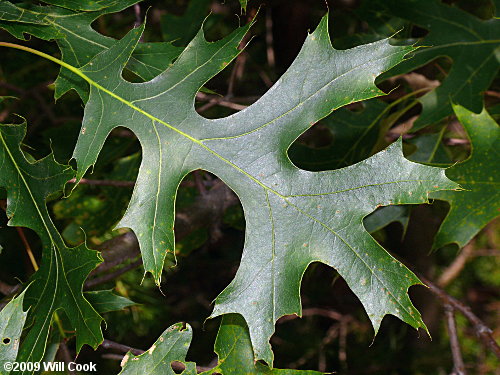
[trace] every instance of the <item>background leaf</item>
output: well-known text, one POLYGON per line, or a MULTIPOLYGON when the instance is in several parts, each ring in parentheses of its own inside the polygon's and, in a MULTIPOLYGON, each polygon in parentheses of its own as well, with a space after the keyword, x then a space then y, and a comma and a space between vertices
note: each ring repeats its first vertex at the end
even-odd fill
POLYGON ((91 251, 83 245, 71 249, 67 248, 49 215, 45 202, 48 196, 61 190, 66 182, 74 175, 70 167, 59 165, 50 155, 43 159, 32 163, 27 160, 20 146, 26 132, 26 123, 18 125, 0 124, 0 165, 2 169, 0 176, 0 186, 7 190, 7 214, 10 226, 26 227, 35 231, 40 237, 44 246, 40 269, 32 276, 32 283, 26 295, 25 302, 30 307, 30 329, 20 349, 19 361, 36 362, 43 358, 51 321, 54 313, 60 309, 64 311, 71 325, 71 329, 77 333, 77 352, 85 343, 95 348, 102 342, 102 335, 100 326, 102 319, 82 295, 83 282, 91 271, 100 263, 101 259, 96 251, 91 251))
POLYGON ((418 44, 424 47, 416 51, 412 59, 407 60, 390 71, 382 77, 387 77, 409 72, 439 57, 446 56, 450 57, 453 61, 451 68, 439 87, 429 92, 420 99, 423 107, 421 114, 413 126, 413 130, 417 130, 441 120, 452 113, 452 102, 461 105, 476 113, 480 112, 483 106, 483 92, 488 88, 495 77, 500 66, 498 58, 498 51, 500 44, 500 19, 482 20, 453 6, 448 5, 438 0, 370 1, 373 13, 383 11, 411 22, 430 31, 418 44))
POLYGON ((8 375, 10 372, 5 371, 4 365, 9 362, 14 362, 16 359, 21 339, 21 335, 26 319, 28 312, 23 311, 23 306, 24 292, 17 297, 11 300, 0 312, 0 374, 4 375, 8 375))
MULTIPOLYGON (((92 28, 91 24, 102 15, 117 12, 139 2, 136 0, 122 0, 109 2, 104 7, 102 2, 85 2, 80 4, 74 1, 54 2, 61 6, 43 6, 29 5, 28 9, 16 6, 6 1, 2 3, 2 7, 15 8, 17 19, 13 22, 14 16, 4 17, 0 12, 0 26, 20 39, 24 39, 23 32, 46 40, 56 39, 62 54, 62 60, 76 67, 80 67, 86 64, 95 56, 113 44, 114 39, 103 35, 92 28), (98 6, 99 10, 80 12, 82 7, 87 9, 98 6), (37 22, 32 21, 35 16, 37 22)), ((128 68, 142 80, 148 80, 152 79, 167 67, 178 55, 183 50, 168 43, 141 43, 136 49, 128 64, 128 68)), ((59 98, 69 90, 75 89, 84 102, 88 97, 88 84, 67 70, 63 68, 55 83, 55 99, 59 98)))
POLYGON ((116 294, 111 290, 100 290, 98 291, 89 291, 84 293, 85 297, 97 312, 101 314, 108 312, 121 310, 127 307, 136 305, 135 303, 127 298, 120 296, 116 294))
POLYGON ((128 353, 122 362, 123 369, 119 375, 175 375, 170 363, 174 361, 184 362, 192 337, 192 328, 188 325, 184 328, 183 323, 176 323, 163 332, 163 333, 148 351, 138 357, 128 353))
POLYGON ((500 137, 500 128, 484 108, 480 114, 476 114, 459 105, 454 105, 454 110, 459 120, 466 130, 471 141, 471 155, 467 160, 448 169, 446 173, 448 177, 461 185, 464 190, 456 193, 439 192, 431 194, 433 198, 445 200, 450 203, 450 211, 441 226, 436 236, 433 247, 438 249, 449 243, 456 243, 461 247, 465 246, 485 225, 500 214, 500 193, 499 189, 500 179, 500 157, 498 145, 500 137))

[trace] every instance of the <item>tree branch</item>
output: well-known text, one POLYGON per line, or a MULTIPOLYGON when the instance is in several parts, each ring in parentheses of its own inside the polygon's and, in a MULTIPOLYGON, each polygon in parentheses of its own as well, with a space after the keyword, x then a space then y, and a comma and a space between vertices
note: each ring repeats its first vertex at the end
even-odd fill
MULTIPOLYGON (((86 179, 82 179, 77 183, 80 184, 90 185, 97 186, 107 186, 122 187, 126 187, 133 188, 135 184, 135 182, 131 181, 109 180, 96 180, 86 179)), ((74 178, 68 181, 68 183, 76 184, 76 179, 74 178)))
POLYGON ((112 349, 125 353, 129 352, 137 356, 141 355, 146 351, 139 349, 138 349, 125 345, 106 339, 105 338, 100 346, 105 349, 112 349))
MULTIPOLYGON (((306 308, 302 310, 302 317, 311 316, 321 316, 329 318, 338 321, 342 321, 351 319, 349 316, 343 315, 338 312, 334 310, 321 308, 306 308)), ((279 318, 279 323, 281 323, 298 318, 298 315, 287 315, 279 318)))
POLYGON ((465 365, 462 356, 458 336, 456 324, 453 307, 448 304, 447 303, 444 307, 446 319, 450 342, 454 366, 454 371, 453 375, 466 375, 465 365))
POLYGON ((210 96, 206 94, 199 92, 196 96, 197 99, 209 102, 197 109, 200 114, 212 107, 217 105, 229 108, 236 110, 241 110, 246 108, 247 106, 245 105, 234 103, 228 100, 229 97, 225 96, 224 97, 210 96))
POLYGON ((473 326, 475 332, 485 347, 490 350, 500 359, 500 348, 492 334, 492 330, 478 317, 471 311, 470 307, 448 294, 443 290, 423 276, 422 275, 418 275, 421 280, 426 284, 430 291, 438 297, 443 303, 444 306, 449 305, 454 309, 458 311, 466 317, 473 326))
POLYGON ((6 296, 7 296, 13 293, 19 289, 20 285, 20 284, 12 286, 2 281, 0 281, 0 293, 6 296))
POLYGON ((463 248, 458 255, 454 260, 443 272, 440 276, 436 283, 439 287, 443 288, 450 284, 460 273, 463 269, 466 263, 471 256, 473 252, 474 248, 474 241, 472 240, 465 246, 463 248))
POLYGON ((108 273, 102 276, 91 279, 85 282, 84 289, 90 289, 96 286, 107 282, 115 279, 119 276, 125 273, 142 265, 142 258, 132 263, 122 267, 113 272, 108 273))
MULTIPOLYGON (((199 228, 206 227, 208 222, 213 225, 217 224, 227 208, 238 203, 238 199, 234 193, 224 184, 220 181, 217 182, 204 194, 197 196, 193 204, 181 210, 176 213, 175 231, 176 239, 180 240, 199 228)), ((140 255, 139 245, 136 237, 133 232, 128 232, 105 242, 97 248, 101 253, 105 261, 97 267, 91 274, 92 276, 106 272, 126 261, 132 260, 136 258, 140 255)), ((116 270, 88 280, 85 284, 85 288, 88 289, 112 280, 126 272, 141 265, 142 261, 139 259, 132 263, 116 270)))

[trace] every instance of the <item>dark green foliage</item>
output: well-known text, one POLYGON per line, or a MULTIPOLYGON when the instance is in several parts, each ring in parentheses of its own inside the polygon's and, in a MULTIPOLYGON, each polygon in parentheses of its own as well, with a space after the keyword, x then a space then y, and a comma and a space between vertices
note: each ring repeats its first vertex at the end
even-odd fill
MULTIPOLYGON (((409 298, 408 288, 421 283, 410 268, 435 281, 455 261, 456 247, 472 246, 478 254, 497 251, 498 181, 498 66, 499 24, 492 1, 479 0, 474 7, 466 1, 412 0, 332 2, 333 49, 324 5, 298 1, 264 4, 260 1, 174 0, 167 2, 46 0, 39 2, 0 1, 0 49, 0 210, 0 293, 0 334, 21 343, 20 349, 0 343, 0 374, 3 361, 58 361, 64 349, 82 363, 98 361, 99 374, 120 373, 119 362, 103 358, 102 336, 132 346, 148 350, 141 356, 125 355, 121 374, 173 374, 185 366, 184 375, 193 375, 211 365, 203 374, 319 374, 331 370, 341 373, 451 373, 451 358, 437 303, 419 286, 409 298), (425 344, 410 327, 428 329, 436 340, 425 344), (36 56, 5 47, 19 38, 36 56), (15 115, 24 113, 30 125, 15 115)), ((492 315, 499 285, 496 259, 470 256, 460 276, 451 282, 447 292, 464 301, 494 328, 500 323, 492 315)), ((485 373, 496 368, 494 356, 482 350, 471 328, 457 315, 460 342, 467 367, 485 373)))

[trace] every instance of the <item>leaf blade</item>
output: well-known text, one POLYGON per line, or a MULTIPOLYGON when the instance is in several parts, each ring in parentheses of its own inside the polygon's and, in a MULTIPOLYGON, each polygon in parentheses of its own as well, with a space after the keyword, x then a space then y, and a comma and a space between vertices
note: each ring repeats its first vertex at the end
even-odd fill
POLYGON ((135 132, 143 146, 143 161, 129 209, 121 223, 133 229, 139 239, 146 269, 159 282, 164 259, 173 251, 173 204, 178 184, 188 172, 200 168, 216 174, 232 188, 242 201, 248 226, 242 260, 236 277, 218 298, 212 316, 233 313, 242 314, 248 323, 255 357, 272 365, 273 357, 269 343, 276 319, 285 314, 300 313, 299 280, 312 261, 321 261, 337 269, 361 300, 376 331, 385 314, 393 314, 416 328, 425 326, 407 294, 407 288, 420 282, 411 272, 385 252, 363 228, 362 219, 380 205, 423 203, 432 191, 457 188, 456 184, 447 179, 442 169, 412 163, 402 156, 400 141, 383 152, 353 166, 339 170, 313 173, 298 169, 288 159, 286 151, 290 144, 313 123, 343 105, 383 94, 373 83, 376 76, 402 60, 412 47, 394 47, 384 40, 345 51, 335 51, 331 45, 325 16, 316 31, 309 35, 297 59, 272 89, 252 106, 230 117, 214 120, 202 119, 192 108, 192 100, 199 88, 239 53, 237 47, 248 27, 242 27, 220 41, 208 44, 200 32, 174 64, 154 81, 133 85, 121 79, 121 72, 139 39, 141 29, 132 31, 81 69, 66 65, 92 85, 82 130, 74 153, 80 178, 95 161, 105 139, 112 128, 132 119, 135 123, 127 125, 135 132), (317 231, 317 241, 304 241, 317 231), (164 100, 172 104, 167 108, 158 105, 164 100), (314 66, 329 67, 330 70, 314 70, 314 66))

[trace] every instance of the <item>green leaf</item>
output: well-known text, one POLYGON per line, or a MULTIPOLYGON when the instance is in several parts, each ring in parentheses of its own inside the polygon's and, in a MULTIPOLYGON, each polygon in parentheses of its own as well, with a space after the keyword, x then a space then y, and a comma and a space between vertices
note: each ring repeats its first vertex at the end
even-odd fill
MULTIPOLYGON (((120 4, 129 4, 128 0, 43 0, 44 3, 51 4, 56 6, 73 10, 78 11, 94 11, 101 10, 106 8, 115 7, 120 7, 120 4)), ((133 2, 135 3, 139 2, 143 0, 137 0, 133 2)))
POLYGON ((222 322, 217 337, 215 345, 215 351, 218 356, 218 366, 211 370, 201 373, 204 374, 221 373, 223 375, 237 375, 241 374, 250 375, 267 375, 271 374, 276 375, 319 375, 323 373, 315 371, 300 370, 280 369, 271 369, 267 366, 259 362, 255 362, 250 337, 247 326, 244 319, 239 314, 231 314, 223 317, 222 322))
POLYGON ((404 62, 386 74, 385 77, 406 73, 426 64, 439 57, 448 56, 453 60, 453 66, 440 86, 420 98, 423 108, 420 116, 413 126, 413 130, 417 130, 441 120, 452 113, 452 102, 461 105, 476 113, 481 111, 483 104, 483 92, 488 88, 495 77, 500 66, 499 58, 500 34, 500 20, 492 19, 485 21, 454 7, 437 0, 385 0, 371 2, 374 12, 384 11, 413 23, 428 30, 429 34, 418 43, 424 47, 416 51, 413 58, 404 62))
MULTIPOLYGON (((320 375, 321 373, 314 371, 272 369, 265 365, 254 361, 254 357, 249 332, 244 320, 240 315, 233 314, 223 317, 215 345, 215 351, 218 356, 218 366, 201 374, 242 375, 320 375)), ((194 362, 184 362, 192 337, 192 328, 187 324, 185 329, 183 323, 177 323, 168 328, 144 355, 136 356, 128 353, 122 362, 123 369, 119 375, 174 375, 171 365, 172 362, 183 362, 186 368, 181 374, 186 375, 197 375, 196 366, 194 362)))
POLYGON ((450 205, 450 209, 435 238, 433 248, 438 249, 449 243, 455 243, 462 247, 466 245, 485 225, 500 214, 500 156, 499 152, 500 128, 484 108, 480 114, 476 114, 459 105, 454 105, 453 109, 459 120, 468 133, 471 143, 471 155, 467 160, 450 168, 446 172, 447 176, 461 185, 465 191, 452 193, 446 192, 433 193, 430 197, 448 201, 450 205))
POLYGON ((37 362, 43 358, 46 343, 53 314, 60 309, 64 310, 71 326, 67 328, 76 331, 76 346, 78 352, 85 343, 95 348, 103 341, 100 326, 102 319, 82 295, 83 283, 90 272, 102 261, 97 251, 92 251, 83 245, 73 248, 67 248, 50 217, 46 205, 46 198, 62 189, 65 184, 74 174, 70 167, 58 164, 51 155, 32 163, 27 160, 24 153, 19 147, 26 133, 26 123, 18 125, 10 125, 0 124, 0 187, 7 189, 7 214, 9 226, 27 227, 35 231, 42 240, 43 250, 40 269, 33 275, 32 282, 25 299, 25 305, 30 306, 30 329, 20 348, 19 361, 37 362))
MULTIPOLYGON (((192 337, 192 328, 187 324, 185 329, 183 323, 176 323, 168 328, 164 332, 150 349, 140 356, 135 356, 129 353, 122 359, 122 370, 119 375, 175 375, 170 363, 174 361, 184 362, 192 337)), ((190 363, 188 369, 194 370, 194 374, 196 374, 194 363, 190 363)))
POLYGON ((332 144, 326 147, 315 148, 306 146, 299 143, 294 143, 289 152, 290 159, 300 168, 316 171, 335 169, 351 165, 364 159, 371 155, 372 148, 376 145, 380 130, 379 125, 382 118, 392 107, 379 100, 373 99, 363 103, 363 109, 359 111, 353 111, 346 108, 339 109, 320 122, 331 132, 333 140, 332 144))
MULTIPOLYGON (((71 221, 62 232, 63 236, 68 243, 74 245, 84 242, 85 236, 99 236, 112 229, 123 215, 132 193, 132 189, 128 188, 108 186, 96 187, 85 185, 80 185, 67 199, 56 202, 53 207, 54 213, 57 219, 66 219, 71 221)), ((135 154, 124 157, 114 161, 114 166, 112 171, 106 171, 104 178, 115 181, 132 181, 137 177, 140 161, 140 153, 135 154)), ((115 151, 114 147, 111 151, 115 151)), ((101 158, 105 155, 101 154, 101 158)))
POLYGON ((399 222, 403 227, 403 233, 406 231, 409 221, 411 211, 409 206, 387 206, 381 208, 367 216, 364 220, 364 225, 369 233, 375 232, 383 228, 389 224, 393 222, 399 222))
MULTIPOLYGON (((103 35, 94 30, 90 25, 102 15, 120 11, 138 2, 137 0, 101 1, 97 2, 87 1, 81 2, 73 0, 57 1, 49 1, 58 6, 42 6, 30 5, 25 8, 5 1, 0 4, 0 28, 3 28, 19 39, 25 39, 23 34, 26 33, 45 40, 56 39, 62 54, 62 60, 76 67, 80 67, 88 63, 92 58, 112 45, 115 39, 103 35)), ((140 43, 128 63, 127 68, 143 80, 150 80, 163 71, 178 56, 182 49, 167 43, 140 43)), ((55 98, 58 98, 71 89, 75 89, 85 102, 88 97, 88 87, 87 83, 67 70, 63 68, 55 83, 55 98)))
POLYGON ((246 241, 241 263, 235 279, 217 298, 213 316, 230 313, 240 313, 248 323, 256 358, 272 364, 273 358, 269 342, 277 318, 287 314, 300 314, 300 280, 309 264, 318 261, 334 267, 360 299, 376 331, 386 314, 393 314, 416 328, 425 326, 408 296, 407 288, 420 282, 412 273, 388 254, 364 229, 362 219, 378 206, 427 202, 428 192, 458 187, 445 177, 444 170, 413 163, 403 158, 400 141, 370 159, 340 170, 317 173, 300 170, 289 161, 285 151, 295 139, 317 121, 343 105, 383 94, 373 83, 376 76, 401 61, 414 48, 392 46, 385 40, 344 51, 335 51, 331 45, 325 16, 316 31, 309 35, 297 59, 269 92, 247 109, 222 119, 211 120, 201 117, 193 108, 193 100, 200 87, 238 55, 238 46, 249 26, 242 27, 220 41, 207 43, 201 30, 172 66, 154 80, 137 85, 124 81, 121 72, 139 39, 142 28, 133 31, 81 69, 70 68, 91 83, 90 98, 85 109, 84 122, 74 154, 78 167, 77 180, 95 163, 107 135, 115 126, 127 126, 137 135, 143 147, 143 160, 130 205, 120 225, 131 228, 139 239, 146 272, 150 272, 158 284, 166 256, 173 262, 174 238, 174 205, 177 188, 184 176, 196 169, 206 170, 220 177, 241 199, 247 224, 246 241))
POLYGON ((248 0, 239 0, 243 13, 247 12, 246 11, 246 7, 247 7, 248 0))
POLYGON ((22 332, 28 312, 23 312, 23 302, 25 291, 18 296, 10 301, 0 312, 0 374, 5 375, 11 373, 4 370, 4 365, 8 362, 14 362, 16 359, 19 347, 22 332))
POLYGON ((387 132, 396 122, 402 116, 418 103, 413 97, 416 92, 412 92, 388 104, 380 100, 374 99, 362 102, 363 108, 359 110, 351 110, 344 108, 338 109, 320 122, 330 132, 333 139, 330 145, 323 147, 311 147, 295 141, 288 151, 291 161, 300 168, 315 171, 342 168, 353 164, 365 159, 386 147, 389 143, 385 140, 387 132))
POLYGON ((137 304, 127 298, 120 296, 116 294, 111 290, 102 290, 98 291, 90 291, 84 293, 85 297, 98 313, 100 314, 113 311, 118 311, 126 308, 127 307, 136 305, 137 304))
POLYGON ((186 46, 196 34, 202 25, 204 19, 205 19, 211 0, 191 0, 185 12, 182 16, 178 16, 170 14, 166 14, 161 17, 161 27, 163 40, 167 42, 173 42, 177 45, 182 46, 186 46))
POLYGON ((416 150, 407 157, 412 161, 429 164, 444 166, 448 166, 452 164, 451 156, 444 146, 442 142, 443 137, 446 127, 442 127, 441 131, 434 133, 421 134, 414 138, 408 140, 407 143, 408 143, 416 147, 416 150))

